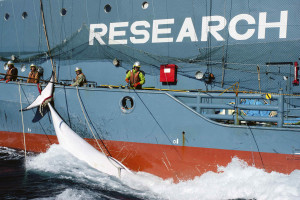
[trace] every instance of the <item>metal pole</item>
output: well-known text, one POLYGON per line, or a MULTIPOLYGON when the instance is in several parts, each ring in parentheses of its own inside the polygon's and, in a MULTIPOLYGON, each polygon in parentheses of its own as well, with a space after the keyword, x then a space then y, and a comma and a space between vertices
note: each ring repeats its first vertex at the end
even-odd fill
POLYGON ((196 106, 196 110, 199 114, 200 112, 200 102, 201 104, 200 98, 200 94, 199 92, 196 98, 197 103, 196 106))
POLYGON ((277 126, 279 127, 283 127, 284 117, 284 99, 283 90, 281 87, 279 90, 278 106, 278 122, 277 126))

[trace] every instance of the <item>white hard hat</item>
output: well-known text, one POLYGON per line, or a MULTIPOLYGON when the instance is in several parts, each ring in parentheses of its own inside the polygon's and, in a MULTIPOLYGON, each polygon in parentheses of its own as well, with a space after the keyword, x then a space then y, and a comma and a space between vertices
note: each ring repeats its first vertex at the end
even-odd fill
POLYGON ((14 65, 13 61, 8 61, 7 65, 14 65))
POLYGON ((134 67, 141 67, 140 64, 140 62, 138 61, 136 61, 133 66, 134 67))
POLYGON ((76 67, 75 69, 75 73, 77 71, 82 71, 82 69, 78 67, 76 67))
POLYGON ((36 67, 36 65, 32 63, 30 66, 30 68, 33 67, 37 68, 36 67))

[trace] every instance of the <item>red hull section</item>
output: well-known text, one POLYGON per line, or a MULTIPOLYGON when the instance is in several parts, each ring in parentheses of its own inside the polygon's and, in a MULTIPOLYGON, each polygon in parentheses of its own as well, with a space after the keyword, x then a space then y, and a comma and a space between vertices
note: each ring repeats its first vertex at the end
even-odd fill
MULTIPOLYGON (((168 178, 173 178, 175 181, 192 179, 208 171, 212 171, 216 172, 218 166, 225 166, 230 163, 233 157, 237 157, 245 161, 250 165, 266 169, 267 172, 275 171, 288 174, 296 169, 300 169, 300 158, 295 155, 268 153, 263 153, 244 151, 228 150, 192 147, 163 145, 113 141, 104 141, 112 156, 123 163, 127 167, 134 171, 142 171, 150 173, 165 179, 168 178)), ((35 134, 26 133, 26 147, 27 151, 38 152, 44 152, 53 144, 58 142, 56 136, 35 134)), ((18 149, 24 149, 23 134, 14 132, 0 132, 0 146, 18 149)), ((95 140, 87 139, 87 141, 96 147, 97 146, 95 140)))

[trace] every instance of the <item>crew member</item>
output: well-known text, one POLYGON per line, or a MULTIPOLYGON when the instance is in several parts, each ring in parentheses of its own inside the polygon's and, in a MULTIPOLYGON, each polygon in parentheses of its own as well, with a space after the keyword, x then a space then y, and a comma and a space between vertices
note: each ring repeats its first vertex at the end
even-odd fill
POLYGON ((10 60, 7 64, 7 65, 9 69, 7 71, 5 76, 3 80, 6 80, 6 83, 10 81, 15 81, 17 80, 18 72, 17 68, 14 67, 14 63, 11 61, 10 60))
POLYGON ((40 76, 36 68, 36 65, 32 64, 30 66, 31 71, 28 76, 27 83, 39 83, 39 80, 40 76))
POLYGON ((140 61, 139 63, 138 61, 134 63, 133 68, 133 69, 128 72, 126 76, 125 81, 128 83, 130 83, 130 87, 134 89, 142 89, 142 86, 145 82, 145 78, 144 74, 140 71, 140 61))
POLYGON ((77 86, 82 87, 87 82, 86 79, 85 75, 82 73, 82 69, 78 67, 76 67, 75 71, 77 76, 76 77, 76 81, 72 84, 69 86, 77 86))

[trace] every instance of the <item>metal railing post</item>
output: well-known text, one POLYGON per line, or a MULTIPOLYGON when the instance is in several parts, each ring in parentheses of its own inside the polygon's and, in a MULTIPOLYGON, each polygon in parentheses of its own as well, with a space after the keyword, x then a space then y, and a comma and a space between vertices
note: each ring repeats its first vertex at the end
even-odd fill
POLYGON ((234 121, 235 125, 239 125, 239 118, 238 120, 239 114, 239 107, 238 109, 239 105, 239 98, 240 97, 236 96, 235 101, 235 114, 234 121))
POLYGON ((200 102, 201 104, 200 99, 200 94, 199 92, 196 98, 196 110, 199 114, 200 112, 200 102))
POLYGON ((277 126, 279 127, 283 127, 284 117, 284 100, 283 89, 279 89, 278 105, 278 121, 277 126))

